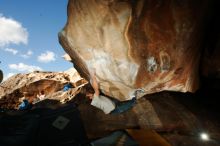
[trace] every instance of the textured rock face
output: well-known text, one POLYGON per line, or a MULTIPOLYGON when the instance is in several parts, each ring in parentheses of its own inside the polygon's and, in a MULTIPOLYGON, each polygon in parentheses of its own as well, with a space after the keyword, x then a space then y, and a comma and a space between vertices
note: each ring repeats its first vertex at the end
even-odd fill
POLYGON ((33 103, 41 101, 45 99, 49 99, 59 101, 63 103, 64 103, 72 99, 75 95, 79 93, 82 86, 83 86, 88 83, 85 79, 81 78, 78 72, 73 68, 70 69, 64 72, 41 72, 39 71, 26 74, 18 74, 9 78, 9 79, 0 84, 1 85, 0 90, 0 108, 7 108, 14 109, 18 108, 18 106, 22 101, 25 97, 29 102, 33 103), (64 85, 66 85, 67 84, 72 84, 72 88, 66 91, 63 91, 64 85), (40 98, 39 96, 41 95, 42 91, 44 96, 40 98))
POLYGON ((192 92, 196 90, 198 86, 198 76, 199 50, 201 39, 203 35, 201 30, 203 26, 203 20, 205 12, 206 1, 195 1, 187 0, 183 1, 175 0, 140 0, 138 1, 128 0, 69 0, 68 9, 68 20, 66 26, 59 34, 59 40, 64 49, 70 56, 75 67, 84 78, 89 79, 89 71, 95 67, 97 77, 102 91, 106 94, 120 100, 130 100, 135 93, 139 98, 146 94, 164 90, 168 90, 185 92, 188 91, 192 92))

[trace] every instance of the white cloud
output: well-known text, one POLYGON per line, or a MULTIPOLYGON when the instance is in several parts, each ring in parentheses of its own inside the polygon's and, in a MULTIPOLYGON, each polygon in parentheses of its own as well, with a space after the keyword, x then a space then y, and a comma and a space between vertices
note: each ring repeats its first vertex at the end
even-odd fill
POLYGON ((26 29, 26 28, 23 27, 21 23, 11 18, 7 18, 0 14, 0 43, 0 47, 3 47, 9 44, 21 44, 19 43, 27 44, 28 40, 28 33, 26 29))
POLYGON ((21 55, 21 57, 26 58, 28 58, 34 53, 30 50, 28 50, 27 53, 21 55))
POLYGON ((55 53, 51 51, 45 51, 47 52, 43 53, 39 56, 38 57, 38 61, 41 62, 46 63, 57 60, 55 58, 55 53))
POLYGON ((40 67, 36 66, 29 65, 22 63, 18 63, 20 64, 9 64, 9 68, 12 69, 20 71, 25 71, 32 72, 36 70, 42 70, 40 67))
POLYGON ((6 80, 12 76, 16 74, 14 73, 8 73, 4 78, 3 80, 5 81, 6 80))
POLYGON ((18 52, 18 50, 11 48, 5 48, 4 51, 12 53, 14 55, 16 55, 18 52))

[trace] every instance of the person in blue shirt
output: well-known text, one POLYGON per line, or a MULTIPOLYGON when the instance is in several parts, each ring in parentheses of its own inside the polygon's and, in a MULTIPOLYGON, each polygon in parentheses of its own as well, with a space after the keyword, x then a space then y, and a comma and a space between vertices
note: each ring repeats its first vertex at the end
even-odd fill
POLYGON ((27 110, 32 108, 32 104, 30 103, 28 103, 30 102, 26 99, 25 98, 19 106, 19 110, 27 110))

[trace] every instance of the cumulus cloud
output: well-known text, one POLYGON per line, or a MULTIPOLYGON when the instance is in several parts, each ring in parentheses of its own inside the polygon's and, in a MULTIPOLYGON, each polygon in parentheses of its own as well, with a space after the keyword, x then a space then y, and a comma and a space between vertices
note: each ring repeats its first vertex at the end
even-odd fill
POLYGON ((6 80, 12 76, 16 74, 14 73, 8 73, 4 78, 3 80, 5 81, 6 80))
POLYGON ((9 68, 12 69, 19 71, 23 71, 32 72, 36 70, 43 70, 39 67, 37 66, 28 65, 23 63, 18 63, 20 64, 9 64, 9 68))
POLYGON ((38 61, 44 63, 46 63, 57 60, 55 58, 55 53, 51 51, 45 51, 47 52, 43 53, 39 56, 38 57, 38 61))
POLYGON ((29 58, 32 54, 33 56, 33 52, 30 50, 29 49, 26 53, 21 55, 21 57, 25 58, 29 58))
POLYGON ((5 48, 4 51, 12 53, 14 55, 16 55, 18 52, 18 50, 11 48, 5 48))
POLYGON ((26 29, 26 28, 23 27, 21 23, 11 18, 7 18, 0 14, 0 43, 0 47, 3 47, 10 44, 21 44, 19 43, 27 44, 28 40, 28 33, 26 29))

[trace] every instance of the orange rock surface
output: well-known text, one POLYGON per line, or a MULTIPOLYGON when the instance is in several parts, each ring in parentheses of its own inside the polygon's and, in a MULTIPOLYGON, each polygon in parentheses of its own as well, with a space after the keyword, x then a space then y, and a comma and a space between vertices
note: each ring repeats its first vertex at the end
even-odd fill
POLYGON ((203 23, 205 19, 208 2, 207 0, 200 1, 198 0, 194 1, 188 0, 183 1, 173 0, 162 1, 160 0, 140 0, 136 1, 130 0, 108 0, 69 0, 68 9, 68 19, 64 28, 59 34, 59 39, 60 43, 71 58, 74 66, 84 78, 89 79, 89 71, 95 69, 96 73, 102 92, 108 95, 123 101, 131 99, 135 95, 141 97, 146 94, 167 90, 185 92, 194 92, 198 87, 198 68, 200 57, 200 53, 201 41, 203 37, 203 23))

